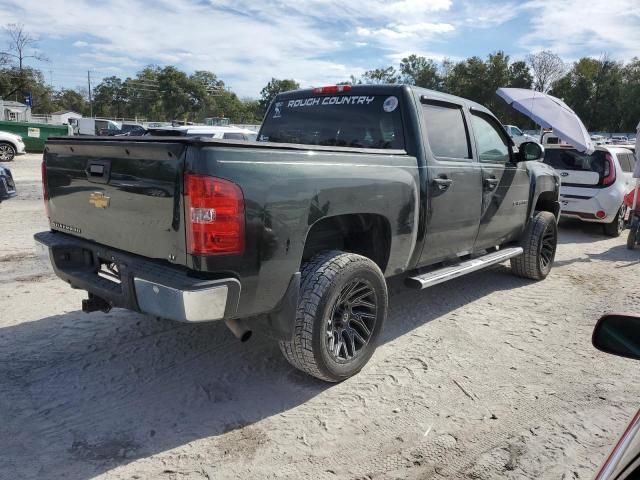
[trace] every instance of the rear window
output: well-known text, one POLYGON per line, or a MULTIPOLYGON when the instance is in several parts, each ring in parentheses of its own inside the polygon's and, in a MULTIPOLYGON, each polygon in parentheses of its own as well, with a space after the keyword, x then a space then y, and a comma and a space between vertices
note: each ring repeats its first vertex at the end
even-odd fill
POLYGON ((258 141, 377 149, 404 149, 404 142, 399 99, 395 96, 383 95, 340 95, 336 96, 302 97, 274 102, 266 116, 258 141))
POLYGON ((602 176, 605 170, 605 154, 601 151, 596 151, 592 154, 581 153, 572 149, 546 149, 543 163, 549 165, 555 169, 561 170, 582 171, 587 171, 596 172, 602 176))
POLYGON ((224 133, 223 138, 223 139, 242 140, 248 140, 248 138, 245 134, 241 133, 233 132, 231 133, 224 133))

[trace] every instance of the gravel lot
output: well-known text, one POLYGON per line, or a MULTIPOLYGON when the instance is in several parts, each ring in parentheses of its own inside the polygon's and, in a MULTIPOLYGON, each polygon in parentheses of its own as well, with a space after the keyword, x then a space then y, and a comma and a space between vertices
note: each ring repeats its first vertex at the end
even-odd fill
POLYGON ((623 238, 612 239, 602 236, 598 227, 562 222, 556 266, 547 280, 537 283, 516 278, 502 265, 418 293, 395 287, 382 345, 361 374, 338 385, 327 385, 301 374, 287 364, 273 341, 258 337, 241 345, 222 323, 192 326, 164 321, 120 310, 86 315, 79 311, 82 294, 56 279, 34 252, 32 234, 47 228, 41 199, 39 155, 26 155, 10 164, 19 188, 19 197, 0 206, 0 477, 10 479, 101 479, 355 478, 590 479, 640 402, 640 371, 636 363, 597 352, 589 343, 594 322, 605 311, 639 311, 640 253, 626 250, 623 238))

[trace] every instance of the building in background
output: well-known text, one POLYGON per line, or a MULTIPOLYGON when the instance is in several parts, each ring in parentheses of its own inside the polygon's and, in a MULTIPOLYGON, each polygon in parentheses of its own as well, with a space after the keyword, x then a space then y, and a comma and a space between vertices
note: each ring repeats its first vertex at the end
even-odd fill
POLYGON ((7 100, 0 100, 0 121, 31 122, 31 108, 27 105, 19 102, 7 100))
POLYGON ((61 111, 54 112, 50 114, 51 118, 51 122, 49 123, 56 124, 62 124, 62 125, 66 124, 68 125, 76 122, 70 122, 71 118, 72 119, 76 120, 80 118, 83 118, 82 114, 72 111, 65 110, 61 111))

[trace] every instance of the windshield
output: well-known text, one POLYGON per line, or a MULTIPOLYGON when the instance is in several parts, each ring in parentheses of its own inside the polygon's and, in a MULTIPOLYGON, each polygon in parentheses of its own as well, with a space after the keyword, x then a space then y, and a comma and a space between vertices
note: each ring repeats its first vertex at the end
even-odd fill
POLYGON ((404 142, 399 101, 397 97, 385 95, 341 95, 339 96, 304 97, 279 101, 273 103, 266 117, 258 140, 271 142, 381 149, 404 149, 404 142))
POLYGON ((546 149, 543 163, 549 165, 555 169, 561 170, 582 171, 587 171, 596 172, 602 175, 605 169, 604 160, 604 152, 600 151, 596 151, 592 154, 581 153, 573 149, 546 149))

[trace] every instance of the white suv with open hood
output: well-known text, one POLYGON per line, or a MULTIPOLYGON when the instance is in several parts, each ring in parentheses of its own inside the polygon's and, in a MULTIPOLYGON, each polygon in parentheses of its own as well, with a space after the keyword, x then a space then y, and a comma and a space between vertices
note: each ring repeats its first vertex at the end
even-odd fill
POLYGON ((613 146, 598 146, 592 154, 581 153, 569 145, 545 145, 545 156, 543 162, 554 168, 561 176, 560 200, 562 217, 575 218, 588 222, 604 223, 604 233, 610 236, 619 236, 624 228, 625 208, 622 197, 633 188, 632 174, 635 164, 635 159, 631 150, 613 146))

